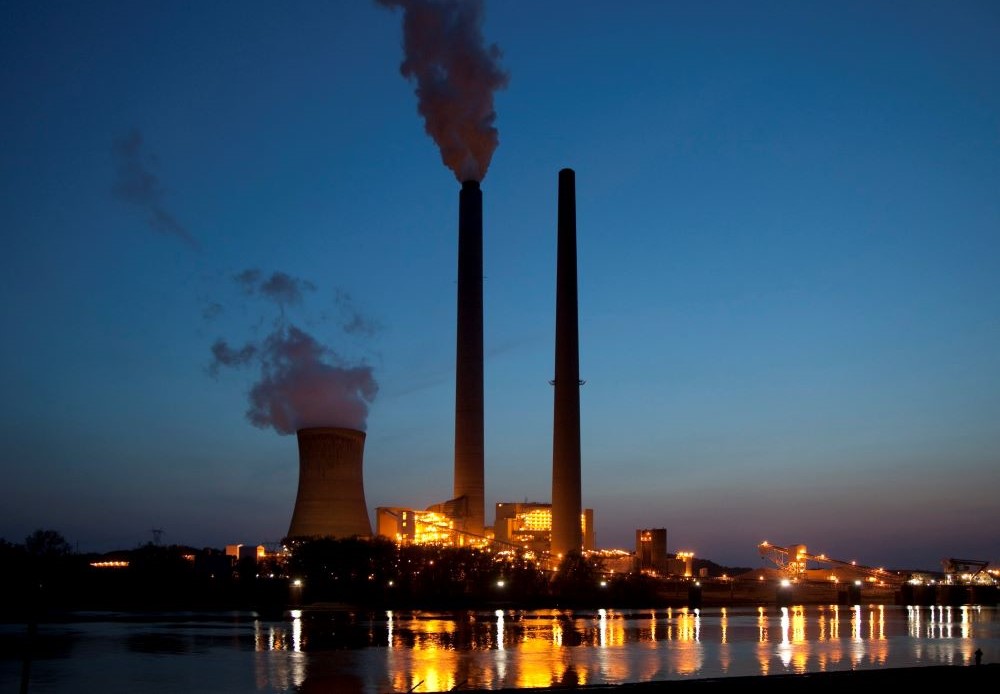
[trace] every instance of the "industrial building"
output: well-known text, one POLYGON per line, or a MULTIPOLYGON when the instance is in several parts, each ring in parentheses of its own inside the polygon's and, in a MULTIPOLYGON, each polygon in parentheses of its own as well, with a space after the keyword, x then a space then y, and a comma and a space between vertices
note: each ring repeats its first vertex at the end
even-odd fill
MULTIPOLYGON (((553 504, 534 502, 501 502, 496 504, 494 531, 494 538, 497 543, 507 544, 538 553, 548 553, 552 551, 553 531, 553 504)), ((582 550, 596 550, 593 509, 583 509, 579 517, 580 534, 583 539, 582 550)))
MULTIPOLYGON (((482 536, 473 535, 461 530, 461 526, 443 505, 432 506, 425 510, 400 507, 377 507, 376 512, 377 534, 402 544, 432 544, 448 546, 484 546, 492 542, 502 546, 509 546, 543 555, 551 552, 553 511, 552 504, 537 502, 498 502, 496 506, 494 527, 486 527, 482 536)), ((580 531, 585 552, 596 550, 593 509, 582 509, 580 516, 580 531)))
MULTIPOLYGON (((569 168, 560 170, 558 180, 558 234, 554 394, 552 503, 497 503, 493 532, 485 525, 483 379, 483 233, 482 192, 478 180, 463 181, 459 195, 456 378, 453 498, 422 510, 400 507, 379 507, 376 512, 377 534, 402 543, 482 546, 491 541, 560 557, 571 551, 594 551, 596 544, 592 509, 581 508, 580 399, 576 241, 575 172, 569 168)), ((289 540, 317 537, 370 537, 372 532, 364 495, 362 466, 365 432, 330 427, 298 430, 300 469, 298 492, 288 535, 289 540)))
POLYGON ((654 528, 652 529, 639 529, 635 530, 636 542, 635 552, 636 564, 636 569, 640 571, 647 571, 664 574, 668 572, 667 533, 666 528, 654 528))
POLYGON ((490 534, 477 535, 469 534, 461 529, 461 524, 456 522, 456 515, 450 512, 446 502, 422 510, 400 507, 376 507, 376 520, 377 534, 401 544, 428 544, 459 547, 463 546, 472 547, 487 545, 491 538, 490 534))
POLYGON ((681 551, 671 555, 667 551, 667 530, 663 528, 648 528, 635 530, 636 545, 635 550, 635 570, 656 575, 667 576, 665 575, 692 577, 694 552, 681 551))

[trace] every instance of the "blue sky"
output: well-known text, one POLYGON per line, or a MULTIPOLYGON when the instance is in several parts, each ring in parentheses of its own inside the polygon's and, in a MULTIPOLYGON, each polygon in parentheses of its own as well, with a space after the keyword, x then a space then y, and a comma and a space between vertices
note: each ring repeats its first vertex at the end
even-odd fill
MULTIPOLYGON (((600 547, 632 547, 636 527, 667 527, 669 551, 687 549, 726 565, 761 566, 756 543, 806 544, 812 552, 880 566, 936 568, 946 555, 1000 561, 1000 33, 1000 9, 994 2, 516 2, 486 2, 482 35, 499 49, 509 83, 494 94, 499 143, 483 181, 487 522, 495 502, 550 499, 557 174, 573 167, 577 182, 583 502, 594 510, 600 547)), ((347 368, 367 368, 378 389, 369 402, 364 466, 367 506, 425 506, 451 497, 458 183, 424 129, 412 83, 401 74, 402 12, 366 2, 14 2, 0 25, 0 186, 2 357, 0 536, 18 542, 38 526, 56 528, 83 551, 134 547, 162 527, 164 542, 206 546, 279 540, 287 530, 297 483, 296 438, 250 424, 248 396, 259 375, 249 368, 212 368, 214 344, 259 344, 276 325, 297 325, 347 368), (285 295, 236 281, 247 270, 284 279, 285 295)))

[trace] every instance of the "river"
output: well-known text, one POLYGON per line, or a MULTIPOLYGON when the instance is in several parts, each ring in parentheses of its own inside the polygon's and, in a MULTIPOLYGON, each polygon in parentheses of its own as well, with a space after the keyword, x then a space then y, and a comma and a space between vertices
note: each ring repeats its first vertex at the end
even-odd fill
MULTIPOLYGON (((490 689, 596 684, 972 663, 976 649, 982 649, 984 663, 1000 661, 1000 622, 996 606, 970 606, 810 605, 730 608, 566 611, 557 610, 460 612, 352 612, 328 610, 294 610, 277 619, 263 619, 253 612, 176 613, 74 613, 59 621, 42 623, 31 640, 26 682, 29 692, 116 694, 295 692, 336 692, 340 694, 429 693, 467 688, 490 689)), ((0 692, 17 692, 24 676, 27 629, 24 624, 0 624, 0 692)))

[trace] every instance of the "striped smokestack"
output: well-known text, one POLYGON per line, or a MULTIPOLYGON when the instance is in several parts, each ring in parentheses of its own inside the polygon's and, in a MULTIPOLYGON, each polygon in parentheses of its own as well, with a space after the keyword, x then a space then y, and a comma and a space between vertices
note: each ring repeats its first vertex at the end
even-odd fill
POLYGON ((575 175, 572 169, 563 169, 559 172, 558 214, 555 361, 552 497, 552 530, 551 553, 557 556, 565 556, 568 552, 582 550, 581 516, 582 512, 580 418, 577 277, 575 175))
POLYGON ((485 517, 484 481, 483 288, 482 284, 483 270, 482 194, 478 180, 467 180, 462 185, 459 202, 457 326, 454 497, 462 500, 465 513, 464 532, 483 535, 485 517))

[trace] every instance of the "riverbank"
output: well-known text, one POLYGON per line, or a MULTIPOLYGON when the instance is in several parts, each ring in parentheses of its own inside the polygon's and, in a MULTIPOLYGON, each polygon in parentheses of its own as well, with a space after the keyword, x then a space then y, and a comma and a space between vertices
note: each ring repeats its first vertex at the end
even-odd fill
MULTIPOLYGON (((925 690, 928 686, 933 690, 946 688, 959 691, 976 691, 968 688, 995 687, 1000 677, 1000 664, 981 665, 929 666, 905 668, 887 668, 799 674, 782 674, 763 676, 745 676, 699 679, 684 679, 611 685, 562 686, 522 689, 477 690, 459 687, 450 691, 460 691, 469 694, 501 694, 515 692, 523 694, 566 694, 571 691, 586 694, 656 694, 662 692, 744 692, 765 686, 770 693, 799 691, 818 692, 842 692, 852 688, 858 691, 891 691, 899 691, 904 688, 925 690)), ((438 692, 425 692, 422 694, 441 694, 438 692)))

